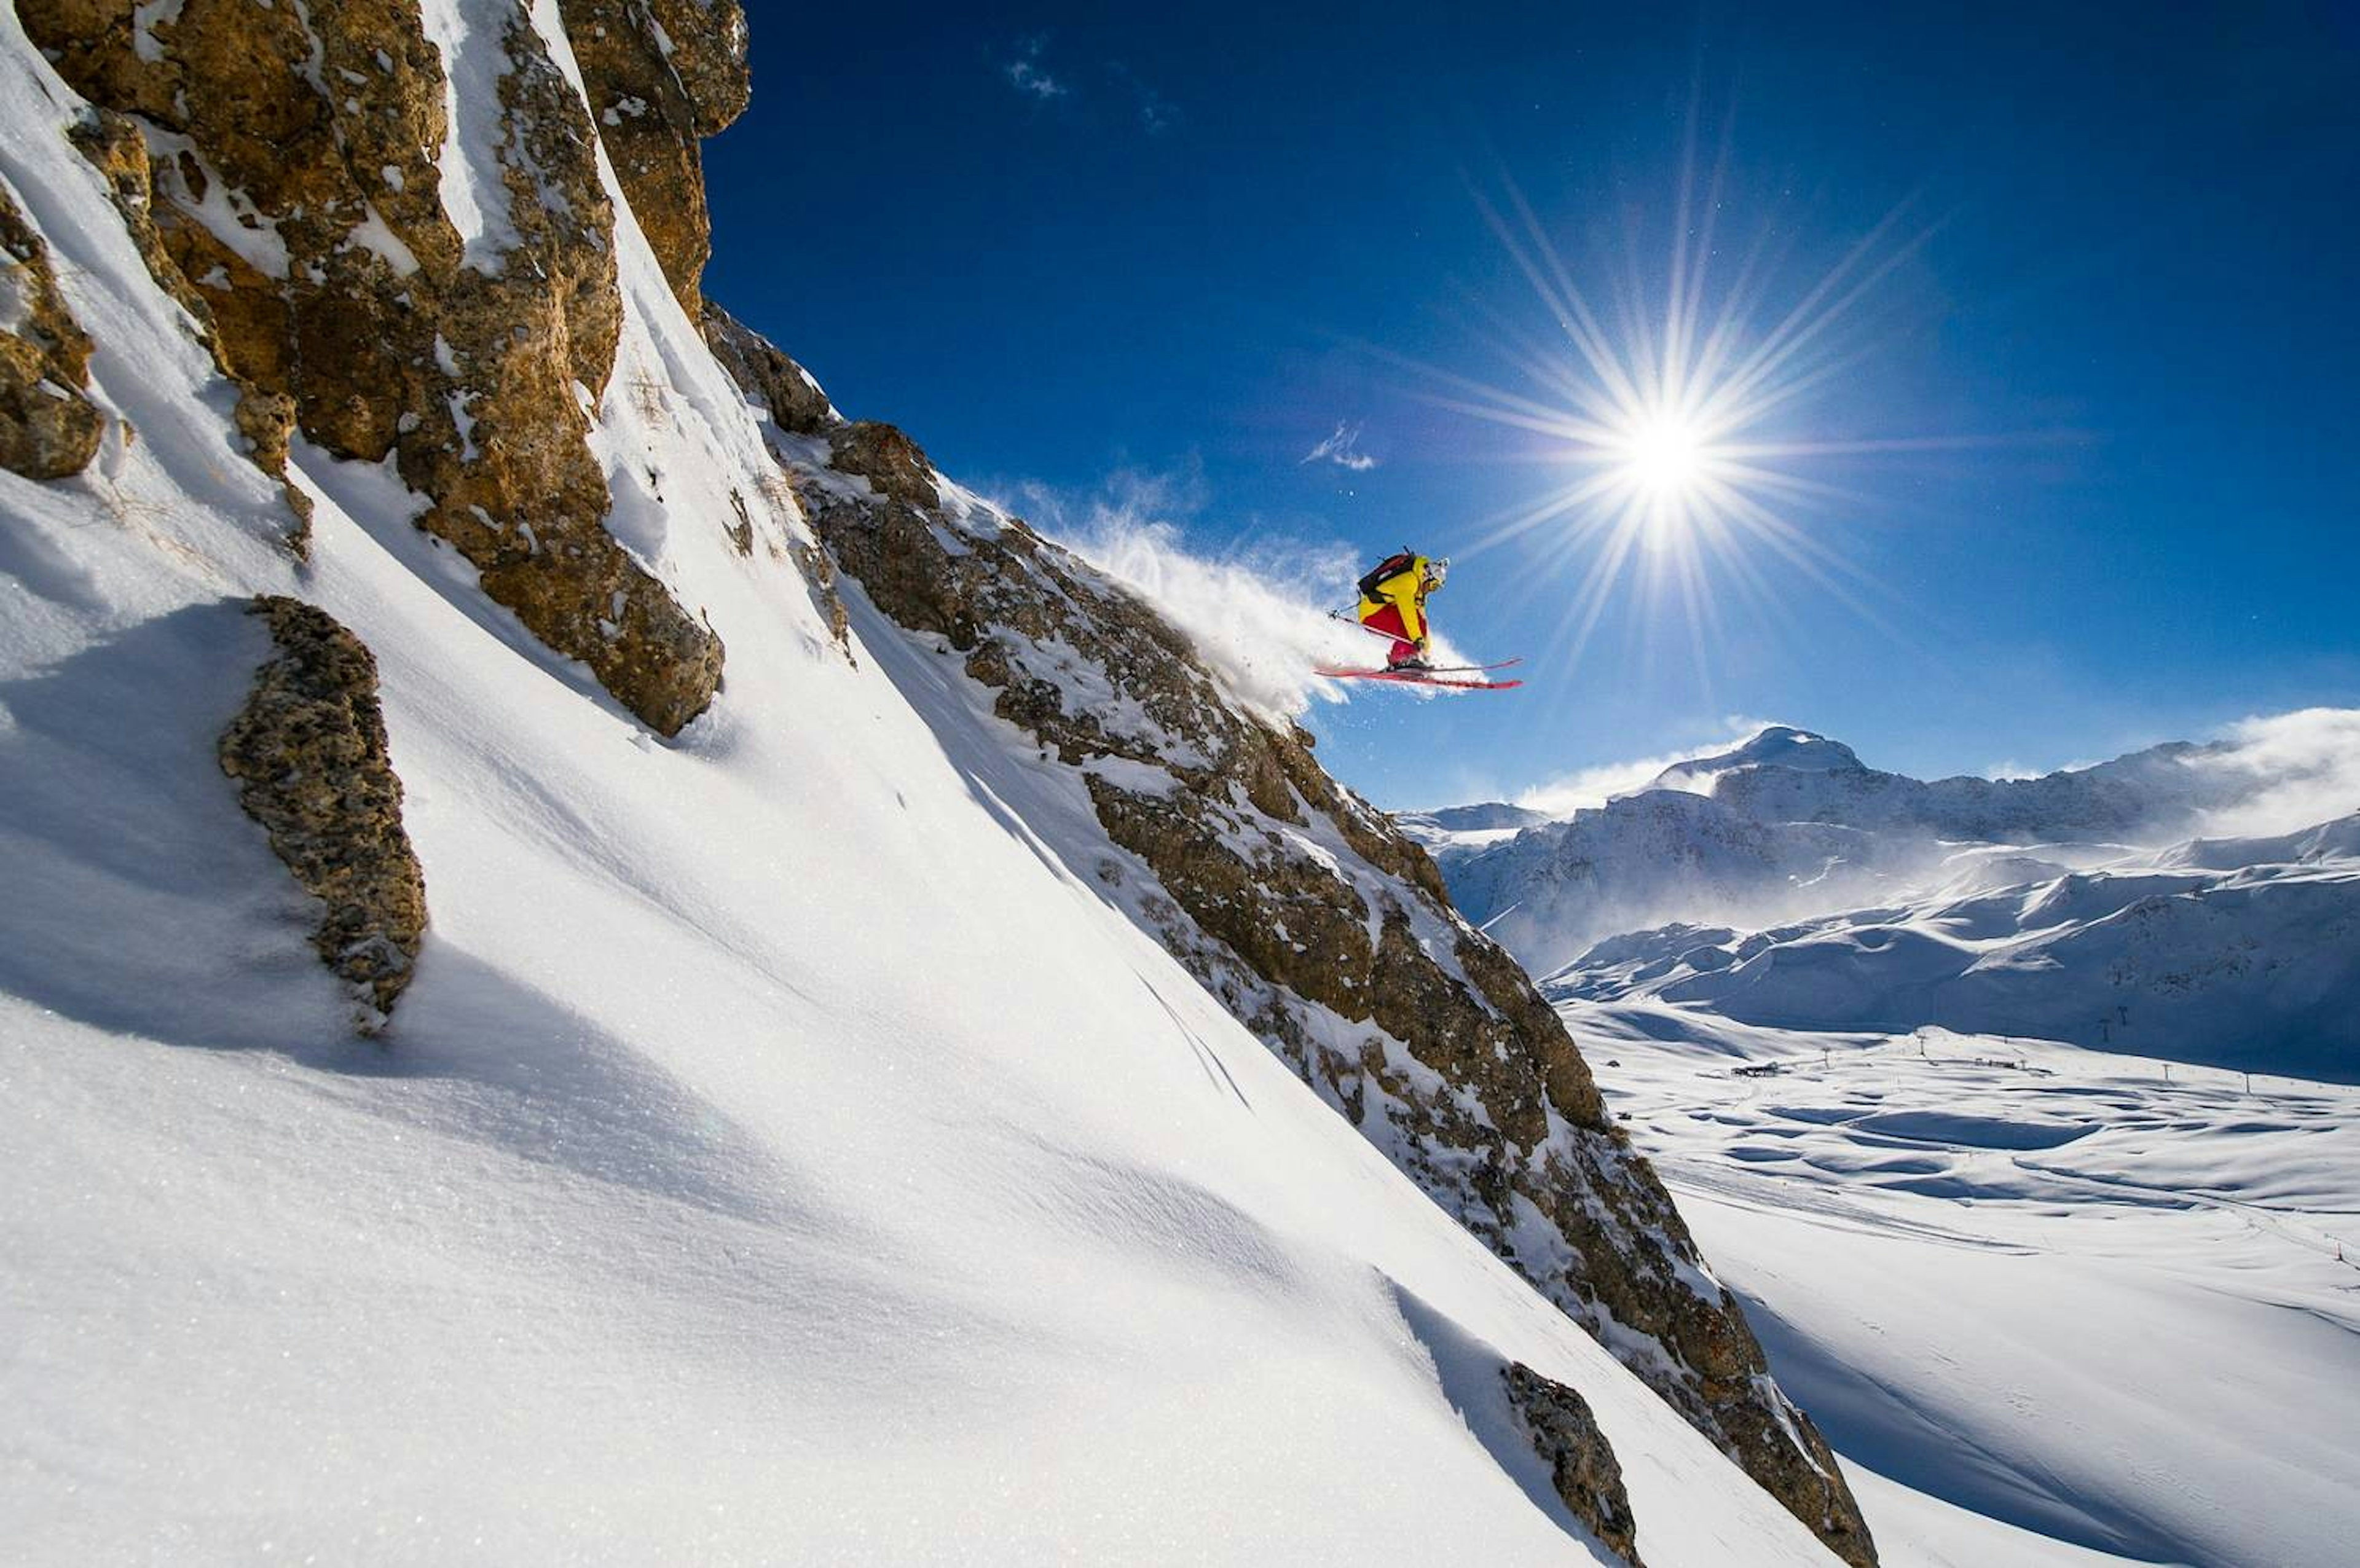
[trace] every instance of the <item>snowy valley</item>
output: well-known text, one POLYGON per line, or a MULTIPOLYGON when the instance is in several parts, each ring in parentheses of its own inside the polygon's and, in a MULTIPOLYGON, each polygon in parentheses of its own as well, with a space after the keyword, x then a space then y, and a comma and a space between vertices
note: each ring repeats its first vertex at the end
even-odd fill
POLYGON ((1501 833, 1487 817, 1445 811, 1415 817, 1467 909, 1500 902, 1488 929, 1555 963, 1543 980, 1626 1124, 1655 1155, 1689 1222, 1841 1454, 1874 1470, 1862 1495, 1881 1535, 1940 1561, 2336 1563, 2346 1554, 2360 1485, 2360 1421, 2344 1394, 2360 1377, 2360 817, 2344 814, 2284 832, 2174 838, 2197 827, 2286 823, 2337 800, 2337 784, 2251 740, 2172 747, 2021 784, 1969 779, 1927 784, 1867 769, 1839 742, 1776 727, 1598 809, 1501 833), (1639 909, 1667 922, 1587 939, 1639 909))

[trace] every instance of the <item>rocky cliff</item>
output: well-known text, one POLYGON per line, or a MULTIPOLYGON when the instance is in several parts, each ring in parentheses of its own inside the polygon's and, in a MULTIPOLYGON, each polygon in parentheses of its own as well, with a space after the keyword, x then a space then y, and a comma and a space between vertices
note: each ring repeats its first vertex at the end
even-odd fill
MULTIPOLYGON (((598 170, 602 136, 627 191, 646 193, 650 236, 677 288, 691 297, 708 245, 694 144, 743 107, 745 34, 735 5, 569 4, 564 36, 548 37, 521 5, 420 8, 415 0, 361 0, 322 8, 201 0, 166 9, 86 0, 24 0, 17 11, 30 38, 92 107, 84 143, 157 241, 147 252, 158 281, 186 305, 225 373, 255 398, 285 399, 293 428, 332 457, 392 464, 428 502, 418 521, 476 568, 483 588, 557 652, 582 660, 617 699, 661 735, 672 735, 710 702, 723 669, 720 639, 604 526, 614 497, 587 437, 614 368, 621 310, 616 278, 615 211, 598 170)), ((267 462, 286 437, 254 437, 267 462)))
POLYGON ((1002 725, 1003 742, 1059 776, 1103 836, 1087 856, 1105 897, 1158 936, 1232 1012, 1442 1205, 1636 1370, 1848 1561, 1873 1562, 1872 1542, 1830 1453, 1810 1421, 1780 1392, 1737 1302, 1709 1276, 1663 1184, 1608 1116, 1578 1050, 1520 967, 1455 912, 1426 852, 1319 767, 1307 732, 1235 700, 1185 635, 1122 583, 934 471, 913 441, 892 427, 812 416, 806 377, 778 350, 747 344, 738 327, 727 360, 758 404, 792 397, 803 434, 781 423, 772 445, 794 477, 803 508, 842 571, 901 633, 948 668, 1002 725))

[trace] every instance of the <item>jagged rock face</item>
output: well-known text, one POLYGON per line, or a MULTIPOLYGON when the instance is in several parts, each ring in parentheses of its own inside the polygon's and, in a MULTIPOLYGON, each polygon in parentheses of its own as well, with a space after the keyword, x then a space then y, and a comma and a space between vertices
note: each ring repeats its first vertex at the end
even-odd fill
POLYGON ((151 166, 147 141, 137 122, 126 114, 93 107, 69 133, 73 143, 104 176, 112 201, 130 236, 158 283, 184 309, 219 368, 237 385, 241 395, 233 413, 249 457, 267 474, 277 479, 295 523, 287 542, 299 557, 307 556, 312 504, 310 495, 294 483, 288 467, 296 414, 293 399, 283 392, 266 391, 232 368, 211 302, 190 281, 172 256, 154 219, 151 166))
POLYGON ((5 191, 0 190, 0 466, 31 480, 53 480, 80 473, 95 455, 104 432, 104 419, 83 395, 91 346, 59 291, 46 245, 5 191))
POLYGON ((1573 1514, 1633 1568, 1644 1568, 1635 1546, 1636 1525, 1619 1463, 1586 1400, 1576 1389, 1546 1377, 1519 1361, 1501 1368, 1513 1410, 1536 1452, 1551 1465, 1553 1486, 1573 1514))
POLYGON ((913 441, 893 425, 874 421, 858 421, 836 427, 828 432, 833 468, 866 479, 879 495, 911 506, 931 508, 940 502, 930 463, 913 441))
POLYGON ((842 568, 894 622, 950 655, 1043 757, 1076 770, 1110 846, 1096 874, 1217 996, 1445 1207, 1647 1380, 1849 1562, 1874 1561, 1867 1530, 1822 1437, 1777 1388, 1737 1302, 1710 1281, 1667 1192, 1610 1118, 1566 1028, 1513 961, 1456 915, 1426 852, 1322 770, 1302 730, 1250 715, 1230 701, 1187 639, 1149 604, 1064 550, 941 483, 906 437, 886 426, 851 425, 802 444, 798 481, 805 512, 842 568))
POLYGON ((700 278, 711 249, 709 213, 703 182, 699 139, 722 130, 744 111, 749 93, 746 18, 736 0, 562 0, 565 26, 595 116, 625 194, 683 308, 694 321, 700 312, 700 278))
POLYGON ((241 804, 268 833, 272 848, 300 885, 326 906, 313 942, 324 963, 354 986, 367 1007, 366 1025, 381 1023, 410 980, 427 917, 422 874, 401 819, 402 789, 390 762, 373 656, 356 637, 323 611, 289 597, 266 596, 252 606, 268 622, 276 651, 257 670, 249 700, 220 739, 222 769, 239 782, 241 804))
POLYGON ((698 321, 709 348, 748 395, 767 408, 773 422, 783 430, 799 435, 820 435, 844 422, 814 379, 802 366, 715 303, 702 300, 698 321))
MULTIPOLYGON (((705 708, 721 680, 721 643, 606 530, 611 495, 586 438, 614 362, 620 324, 612 209, 598 174, 596 129, 524 6, 459 38, 430 39, 415 0, 348 0, 331 8, 188 0, 172 16, 82 0, 23 0, 27 30, 69 82, 96 104, 137 122, 148 168, 143 182, 121 138, 93 137, 120 199, 144 182, 149 263, 174 294, 203 301, 216 356, 246 387, 290 399, 297 428, 333 456, 376 463, 393 453, 403 479, 432 501, 420 522, 477 566, 484 588, 559 653, 582 659, 644 723, 670 735, 705 708), (445 191, 444 169, 472 169, 445 191)), ((272 408, 239 421, 258 452, 271 448, 272 408)))

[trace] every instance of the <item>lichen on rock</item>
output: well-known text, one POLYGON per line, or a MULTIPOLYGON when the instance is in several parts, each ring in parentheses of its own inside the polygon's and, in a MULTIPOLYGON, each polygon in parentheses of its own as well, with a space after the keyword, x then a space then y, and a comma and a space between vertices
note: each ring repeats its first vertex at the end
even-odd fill
POLYGON ((879 495, 912 507, 930 508, 939 506, 940 496, 933 467, 916 443, 896 426, 865 419, 834 427, 828 432, 833 469, 866 480, 879 495))
POLYGON ((1618 1460, 1587 1401, 1575 1388, 1548 1378, 1518 1361, 1500 1369, 1518 1423, 1536 1452, 1551 1467, 1553 1487, 1573 1514, 1633 1568, 1644 1568, 1636 1548, 1636 1524, 1618 1460))
POLYGON ((264 596, 251 607, 268 626, 275 651, 257 670, 249 699, 221 737, 218 755, 224 772, 238 782, 241 805, 267 832, 273 850, 301 886, 325 905, 312 943, 330 968, 353 986, 365 1007, 364 1029, 373 1029, 387 1019, 413 974, 427 918, 423 876, 402 820, 402 787, 391 766, 373 656, 355 636, 325 612, 291 597, 264 596))
POLYGON ((710 220, 703 180, 700 139, 716 134, 743 113, 750 90, 745 15, 737 0, 561 0, 564 24, 595 122, 622 189, 682 306, 694 321, 701 311, 701 276, 711 251, 710 220))
POLYGON ((82 472, 95 455, 104 430, 104 419, 84 395, 91 345, 60 295, 46 244, 5 188, 0 188, 0 466, 31 480, 58 480, 82 472))
POLYGON ((814 380, 800 365, 711 300, 704 300, 701 304, 698 321, 709 348, 747 395, 768 408, 772 422, 784 431, 799 435, 820 435, 845 422, 814 380))
POLYGON ((154 280, 187 311, 189 325, 212 354, 218 368, 239 387, 234 419, 248 457, 267 474, 277 480, 294 523, 286 541, 299 559, 307 556, 313 505, 310 495, 295 483, 289 467, 290 441, 295 428, 295 405, 287 393, 264 390, 235 369, 210 301, 191 281, 167 245, 154 216, 152 166, 146 138, 131 116, 94 106, 69 129, 69 139, 103 175, 111 200, 154 280))

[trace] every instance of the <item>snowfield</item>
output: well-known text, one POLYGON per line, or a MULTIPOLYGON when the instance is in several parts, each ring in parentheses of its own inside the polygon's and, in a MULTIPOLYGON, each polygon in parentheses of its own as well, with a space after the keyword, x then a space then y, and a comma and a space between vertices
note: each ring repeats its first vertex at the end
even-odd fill
POLYGON ((1887 1558, 1958 1563, 2106 1561, 2328 1567, 2348 1563, 2360 1514, 2360 1089, 2271 1075, 2245 1074, 2039 1041, 1928 1030, 1899 1036, 1785 1031, 1741 1025, 1698 1009, 1634 1001, 1562 1005, 1612 1103, 1655 1157, 1708 1256, 1742 1296, 1777 1367, 1844 1456, 1887 1558))
POLYGON ((1652 787, 1568 820, 1483 834, 1497 808, 1430 813, 1437 853, 1462 902, 1509 899, 1487 928, 1531 953, 1561 952, 1638 909, 1675 915, 1599 939, 1543 980, 1638 1145, 1651 1151, 1705 1253, 1743 1298, 1775 1366, 1841 1455, 1887 1562, 2344 1565, 2360 1522, 2360 819, 2335 772, 2288 743, 2319 715, 2293 715, 2212 748, 2167 747, 2012 789, 1976 779, 1921 783, 1864 768, 1841 746, 1790 729, 1666 770, 1652 787), (2131 844, 2095 835, 2212 821, 2261 825, 2324 808, 2346 812, 2290 832, 2131 844))

